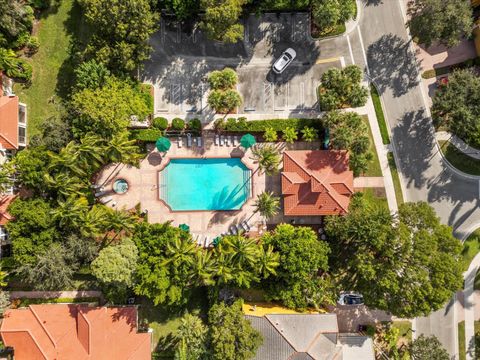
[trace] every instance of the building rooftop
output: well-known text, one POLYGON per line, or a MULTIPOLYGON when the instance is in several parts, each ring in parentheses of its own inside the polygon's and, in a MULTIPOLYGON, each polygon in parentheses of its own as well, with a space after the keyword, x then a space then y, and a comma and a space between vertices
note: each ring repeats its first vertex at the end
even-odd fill
POLYGON ((151 337, 149 333, 137 333, 137 311, 135 307, 90 307, 85 305, 65 304, 45 304, 41 305, 31 305, 27 308, 6 310, 0 332, 5 345, 14 348, 16 360, 32 360, 41 359, 56 360, 67 359, 74 360, 107 359, 142 360, 151 359, 151 337))
POLYGON ((306 151, 285 151, 283 155, 282 192, 284 199, 284 214, 290 216, 302 216, 338 215, 345 214, 348 210, 350 198, 354 191, 353 184, 353 172, 349 170, 349 157, 347 151, 335 150, 308 150, 306 151))
POLYGON ((12 220, 12 216, 7 211, 8 207, 13 201, 16 197, 16 195, 0 195, 0 225, 4 225, 11 220, 12 220))
POLYGON ((19 100, 17 96, 5 96, 0 91, 0 143, 1 147, 5 149, 12 150, 18 149, 19 142, 18 135, 19 111, 19 100))

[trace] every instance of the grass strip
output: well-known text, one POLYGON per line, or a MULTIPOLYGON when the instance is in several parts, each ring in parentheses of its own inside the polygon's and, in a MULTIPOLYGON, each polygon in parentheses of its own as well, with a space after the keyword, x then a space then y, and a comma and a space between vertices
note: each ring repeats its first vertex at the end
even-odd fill
POLYGON ((471 262, 475 256, 480 250, 480 229, 476 229, 463 243, 463 248, 461 253, 463 260, 464 265, 463 267, 465 272, 467 270, 471 262))
POLYGON ((375 145, 371 128, 369 122, 369 120, 367 115, 362 115, 362 117, 364 121, 368 127, 368 132, 370 143, 369 150, 373 155, 373 159, 369 162, 367 171, 362 175, 364 176, 375 177, 383 177, 378 156, 375 145))
POLYGON ((459 348, 458 350, 459 356, 459 360, 466 360, 465 341, 465 321, 463 321, 458 323, 458 344, 459 348))
POLYGON ((403 195, 398 171, 395 160, 393 155, 394 154, 389 152, 387 155, 388 162, 392 177, 397 204, 400 205, 404 203, 403 195))
POLYGON ((49 13, 48 9, 41 13, 37 34, 40 45, 38 52, 29 60, 33 67, 33 77, 31 86, 25 86, 21 84, 15 84, 14 89, 16 93, 20 98, 20 101, 26 103, 28 108, 28 137, 39 133, 40 125, 48 119, 57 116, 59 113, 60 100, 55 98, 59 79, 72 71, 65 70, 65 65, 69 55, 70 43, 72 35, 69 30, 70 22, 70 18, 81 18, 78 6, 74 6, 74 0, 63 0, 59 5, 55 12, 49 13))
POLYGON ((377 119, 379 126, 383 144, 390 144, 390 139, 386 122, 381 102, 379 94, 375 86, 371 83, 370 91, 377 119))
POLYGON ((465 154, 459 150, 451 143, 447 140, 440 140, 439 143, 441 150, 443 154, 447 160, 452 166, 465 173, 473 175, 480 175, 480 160, 475 159, 465 154))
POLYGON ((58 304, 65 303, 98 303, 100 298, 94 297, 83 297, 81 298, 46 298, 48 299, 42 298, 29 298, 17 299, 13 300, 14 307, 26 307, 33 304, 49 304, 54 303, 58 304))

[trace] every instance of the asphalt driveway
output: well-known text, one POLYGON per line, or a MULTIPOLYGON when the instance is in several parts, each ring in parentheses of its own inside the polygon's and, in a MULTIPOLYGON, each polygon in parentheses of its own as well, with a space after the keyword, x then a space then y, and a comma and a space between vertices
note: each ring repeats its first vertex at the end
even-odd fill
POLYGON ((238 113, 255 114, 287 115, 306 113, 312 114, 320 111, 317 101, 316 90, 320 82, 321 74, 329 68, 341 66, 340 56, 336 56, 337 48, 336 43, 343 39, 333 40, 324 49, 316 42, 309 38, 309 19, 306 13, 285 14, 265 14, 259 17, 252 15, 244 20, 244 41, 227 45, 209 40, 199 29, 187 30, 177 23, 170 24, 162 20, 160 30, 150 39, 153 49, 152 58, 144 65, 143 80, 153 84, 155 88, 155 114, 176 114, 181 115, 187 113, 207 116, 213 114, 206 104, 206 96, 209 89, 205 79, 210 71, 228 66, 236 69, 239 75, 238 90, 245 100, 238 113), (297 53, 297 57, 282 75, 278 75, 271 73, 271 67, 275 59, 288 47, 292 47, 297 53))

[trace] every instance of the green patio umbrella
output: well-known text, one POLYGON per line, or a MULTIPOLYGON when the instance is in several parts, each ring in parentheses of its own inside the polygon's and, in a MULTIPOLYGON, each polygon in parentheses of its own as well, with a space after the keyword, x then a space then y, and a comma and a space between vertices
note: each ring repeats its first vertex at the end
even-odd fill
POLYGON ((171 146, 171 143, 169 139, 165 137, 160 137, 156 142, 156 147, 159 152, 165 152, 169 150, 171 146))
POLYGON ((187 224, 180 224, 179 227, 180 229, 188 232, 190 228, 187 224))
POLYGON ((220 242, 221 240, 221 236, 219 236, 213 239, 213 246, 217 246, 220 242))
POLYGON ((244 134, 240 140, 240 145, 246 149, 247 149, 251 147, 256 144, 256 141, 254 136, 250 134, 244 134))

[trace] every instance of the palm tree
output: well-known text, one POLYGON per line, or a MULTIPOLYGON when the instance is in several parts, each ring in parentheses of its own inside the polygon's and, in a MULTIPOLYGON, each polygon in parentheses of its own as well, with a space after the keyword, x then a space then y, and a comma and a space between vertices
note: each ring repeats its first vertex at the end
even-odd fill
POLYGON ((58 224, 62 227, 69 227, 75 229, 80 228, 83 223, 83 219, 88 211, 88 200, 84 197, 79 197, 71 196, 65 201, 59 200, 58 205, 55 209, 52 210, 52 216, 54 220, 58 221, 58 224))
POLYGON ((129 164, 133 165, 137 165, 142 156, 139 152, 139 150, 135 143, 135 140, 129 140, 126 131, 120 134, 113 137, 108 144, 105 152, 108 162, 120 163, 120 162, 129 164))
POLYGON ((267 145, 263 146, 256 146, 252 148, 252 152, 253 158, 259 165, 259 169, 264 172, 268 175, 272 175, 277 172, 279 167, 280 161, 280 156, 276 148, 272 145, 267 145))
POLYGON ((4 70, 6 74, 13 70, 17 67, 17 57, 16 53, 12 50, 10 49, 0 48, 0 71, 4 70))
POLYGON ((241 235, 233 235, 229 236, 225 236, 219 245, 219 251, 225 252, 232 255, 232 266, 236 267, 240 269, 247 269, 254 266, 258 257, 259 247, 254 239, 247 238, 241 235))
POLYGON ((276 275, 276 267, 278 267, 280 263, 279 260, 280 256, 279 253, 274 252, 273 247, 270 245, 265 249, 264 245, 260 247, 260 253, 259 258, 257 264, 257 269, 258 273, 261 277, 266 278, 270 275, 276 275))
POLYGON ((259 212, 265 219, 269 219, 273 217, 278 213, 280 206, 280 200, 278 196, 274 196, 273 192, 263 192, 258 196, 256 201, 254 205, 256 209, 255 212, 259 212))
POLYGON ((197 278, 200 286, 210 286, 215 284, 214 276, 217 272, 216 263, 212 256, 213 253, 210 251, 198 251, 196 254, 196 258, 195 267, 197 278))
POLYGON ((217 285, 224 285, 228 283, 238 275, 232 267, 232 254, 228 254, 224 252, 219 251, 218 246, 215 250, 216 254, 215 259, 216 260, 215 264, 216 270, 215 279, 217 285))
POLYGON ((101 248, 110 245, 120 234, 122 231, 126 234, 130 234, 132 232, 137 221, 136 217, 126 211, 113 210, 105 206, 103 206, 106 210, 106 220, 105 224, 108 225, 104 228, 105 234, 102 243, 101 248), (114 234, 107 242, 108 238, 110 232, 113 232, 114 234))
POLYGON ((162 263, 162 265, 166 265, 172 263, 176 267, 187 265, 193 265, 194 263, 195 255, 198 250, 197 246, 192 240, 188 238, 186 239, 178 236, 169 241, 166 245, 166 252, 165 250, 166 259, 162 263))

